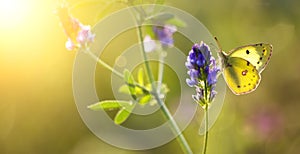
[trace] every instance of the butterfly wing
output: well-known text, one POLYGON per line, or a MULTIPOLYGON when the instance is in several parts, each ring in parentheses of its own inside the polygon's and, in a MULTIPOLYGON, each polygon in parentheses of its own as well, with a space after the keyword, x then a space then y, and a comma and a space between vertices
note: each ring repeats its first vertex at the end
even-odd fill
POLYGON ((257 69, 256 70, 254 65, 253 65, 248 61, 244 59, 236 57, 231 57, 226 60, 225 66, 223 70, 223 76, 229 88, 231 89, 234 94, 238 95, 250 93, 256 89, 260 81, 260 75, 257 69))
POLYGON ((237 48, 229 52, 228 58, 229 57, 238 57, 246 60, 252 64, 258 71, 258 72, 262 72, 265 67, 269 61, 272 53, 272 44, 260 43, 258 44, 248 45, 237 48))

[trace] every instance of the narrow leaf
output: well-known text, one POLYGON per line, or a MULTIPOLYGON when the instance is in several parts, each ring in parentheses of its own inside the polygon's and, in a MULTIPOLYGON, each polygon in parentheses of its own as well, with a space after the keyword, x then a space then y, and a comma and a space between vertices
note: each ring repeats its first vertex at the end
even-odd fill
POLYGON ((106 101, 102 101, 88 106, 88 109, 90 109, 94 111, 103 110, 109 110, 118 109, 124 107, 131 106, 132 104, 132 102, 130 101, 113 100, 104 100, 106 101))
POLYGON ((131 113, 131 112, 133 109, 135 105, 129 105, 131 106, 127 106, 120 109, 116 115, 114 119, 115 124, 118 124, 119 125, 126 121, 131 113))
POLYGON ((139 68, 138 73, 138 83, 143 86, 144 84, 144 73, 143 68, 139 68))
POLYGON ((128 85, 129 90, 133 99, 135 100, 137 99, 136 94, 136 92, 135 87, 134 82, 135 84, 134 79, 130 72, 126 69, 124 72, 124 77, 125 81, 128 85))
POLYGON ((148 102, 149 104, 149 102, 151 99, 152 98, 151 95, 147 95, 143 96, 139 101, 139 104, 142 105, 146 105, 148 102))
MULTIPOLYGON (((125 84, 121 86, 118 90, 118 92, 129 95, 131 95, 131 92, 129 90, 129 86, 125 84)), ((147 94, 150 92, 146 91, 146 92, 141 88, 136 86, 135 88, 136 96, 139 95, 141 95, 147 93, 147 94)))
POLYGON ((123 109, 119 110, 117 114, 114 119, 115 124, 121 125, 119 124, 121 124, 125 121, 126 121, 130 114, 130 112, 128 112, 125 108, 121 108, 123 109))
MULTIPOLYGON (((138 83, 140 86, 144 86, 144 74, 142 66, 141 68, 139 68, 137 76, 138 78, 138 83)), ((144 94, 143 89, 138 86, 136 86, 135 90, 137 95, 141 95, 144 94)))

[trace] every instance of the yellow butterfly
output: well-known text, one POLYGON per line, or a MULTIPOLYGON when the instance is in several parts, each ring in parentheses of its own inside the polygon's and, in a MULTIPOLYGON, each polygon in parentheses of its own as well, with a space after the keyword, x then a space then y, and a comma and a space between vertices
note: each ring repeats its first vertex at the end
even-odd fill
POLYGON ((222 72, 224 78, 228 86, 234 94, 238 95, 245 94, 249 93, 255 90, 259 84, 261 79, 261 73, 265 67, 268 63, 272 54, 272 45, 265 43, 259 43, 257 44, 247 45, 236 48, 227 53, 221 50, 219 54, 222 60, 223 69, 222 72))

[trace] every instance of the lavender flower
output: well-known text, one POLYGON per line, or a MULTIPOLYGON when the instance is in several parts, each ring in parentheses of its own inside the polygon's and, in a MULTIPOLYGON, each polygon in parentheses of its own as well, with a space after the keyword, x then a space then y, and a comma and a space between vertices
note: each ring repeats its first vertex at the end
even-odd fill
MULTIPOLYGON (((175 33, 177 30, 176 26, 170 25, 166 25, 163 27, 154 26, 153 29, 155 37, 158 39, 162 47, 162 48, 173 47, 174 44, 173 33, 175 33)), ((145 51, 147 52, 151 52, 155 50, 159 49, 159 45, 158 47, 156 43, 149 35, 146 35, 143 42, 144 43, 145 51)))
POLYGON ((185 64, 188 69, 188 75, 191 77, 185 80, 190 87, 195 87, 197 95, 193 95, 194 100, 199 103, 202 107, 208 103, 212 102, 216 94, 215 88, 216 86, 217 79, 218 73, 220 69, 216 64, 215 59, 211 54, 210 48, 205 43, 201 42, 202 43, 193 45, 192 50, 190 51, 185 64))
POLYGON ((73 50, 76 48, 80 48, 87 45, 92 42, 94 41, 95 34, 92 33, 91 30, 90 26, 83 25, 83 24, 79 22, 79 20, 75 18, 70 15, 69 10, 66 4, 64 2, 60 7, 55 10, 57 11, 55 11, 59 18, 61 22, 61 24, 68 38, 68 40, 66 43, 66 48, 69 50, 73 50))
POLYGON ((154 26, 153 28, 153 32, 154 30, 155 34, 161 43, 163 48, 169 47, 173 47, 174 44, 173 33, 175 33, 177 30, 176 26, 172 25, 167 25, 167 24, 162 27, 160 27, 154 26))

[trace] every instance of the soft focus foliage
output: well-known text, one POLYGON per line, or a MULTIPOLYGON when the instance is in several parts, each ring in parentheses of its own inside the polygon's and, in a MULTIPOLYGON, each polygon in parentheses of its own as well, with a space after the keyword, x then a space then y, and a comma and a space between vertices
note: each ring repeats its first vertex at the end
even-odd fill
MULTIPOLYGON (((6 154, 23 153, 39 154, 68 153, 72 154, 115 153, 181 153, 181 149, 175 140, 163 146, 154 149, 143 151, 130 151, 113 147, 101 141, 92 134, 82 121, 74 103, 72 88, 72 70, 75 52, 67 52, 64 45, 67 38, 58 23, 57 17, 52 13, 57 4, 57 0, 16 0, 16 3, 27 4, 18 6, 25 7, 21 10, 11 10, 11 14, 4 14, 0 9, 1 17, 0 31, 1 35, 0 48, 0 93, 0 153, 6 154), (8 19, 20 19, 17 24, 11 25, 8 19)), ((190 13, 200 20, 222 43, 223 50, 228 50, 245 44, 263 42, 273 44, 274 50, 272 58, 267 68, 262 74, 262 82, 255 92, 244 96, 236 96, 229 91, 227 93, 222 113, 210 132, 208 153, 243 153, 247 154, 256 153, 300 153, 300 125, 299 120, 300 101, 299 96, 300 86, 300 51, 300 18, 299 1, 291 0, 263 0, 241 1, 231 0, 223 1, 213 0, 209 1, 199 0, 166 0, 167 4, 177 7, 190 13)), ((96 19, 100 19, 113 12, 126 6, 122 4, 110 5, 108 9, 100 11, 98 7, 106 5, 78 6, 71 10, 72 14, 83 23, 92 25, 96 23, 96 19)), ((136 31, 132 30, 121 34, 108 45, 102 56, 109 64, 113 64, 119 53, 137 41, 136 31)), ((202 118, 203 112, 199 110, 199 114, 184 132, 187 139, 195 153, 200 153, 202 146, 202 137, 197 134, 202 118)), ((110 78, 109 71, 102 67, 97 67, 95 79, 99 97, 111 100, 113 96, 110 90, 110 78)), ((177 106, 179 90, 177 77, 166 81, 170 92, 167 98, 168 106, 174 112, 177 106)), ((161 114, 157 113, 150 118, 144 117, 130 120, 124 124, 130 128, 145 127, 138 124, 145 119, 159 123, 164 121, 161 114)), ((179 34, 174 35, 175 46, 188 54, 192 43, 179 34)), ((172 70, 166 68, 166 72, 175 76, 172 70)), ((79 1, 69 0, 69 4, 75 4, 79 1)), ((107 2, 103 0, 103 5, 107 2)))

